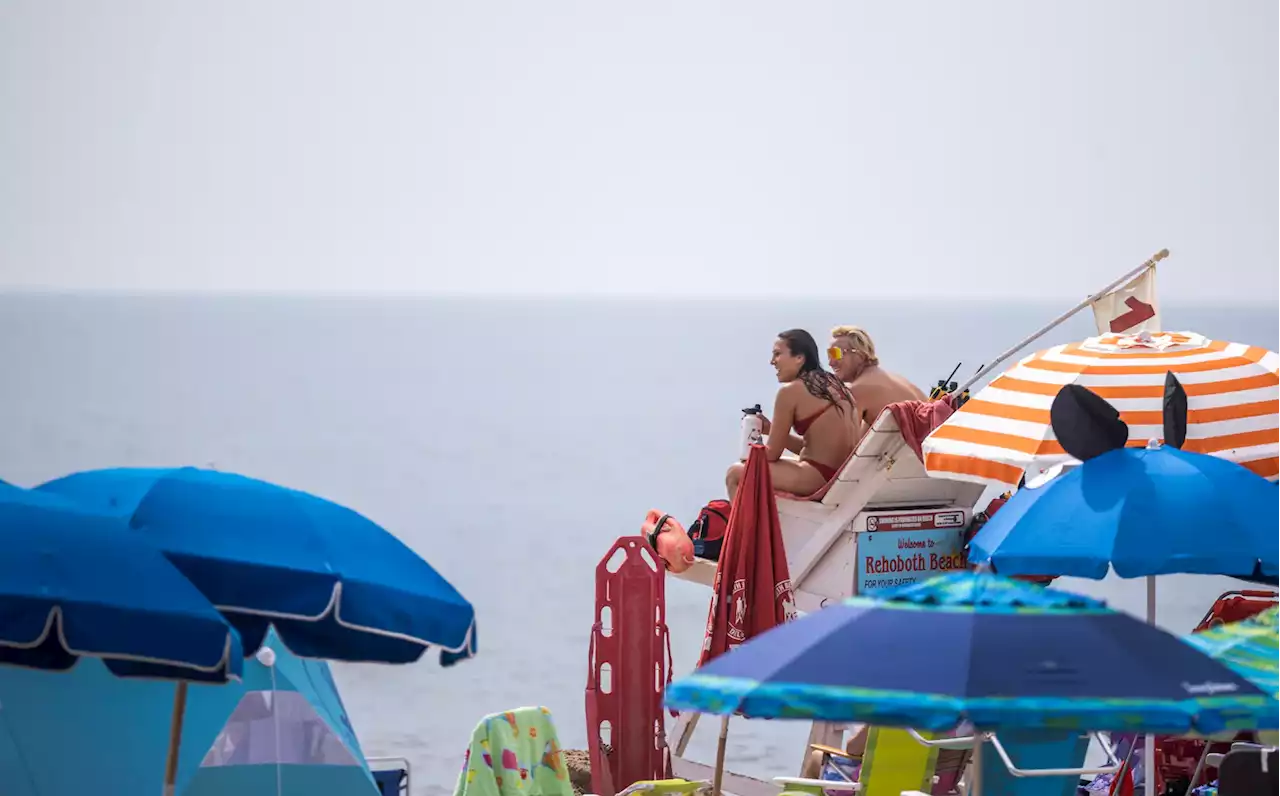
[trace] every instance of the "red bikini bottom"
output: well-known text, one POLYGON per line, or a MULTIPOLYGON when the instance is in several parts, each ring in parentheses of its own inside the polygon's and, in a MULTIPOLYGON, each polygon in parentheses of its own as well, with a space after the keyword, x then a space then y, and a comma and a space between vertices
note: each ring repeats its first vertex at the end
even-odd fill
POLYGON ((813 460, 804 460, 820 473, 824 479, 824 484, 837 475, 837 469, 813 460))

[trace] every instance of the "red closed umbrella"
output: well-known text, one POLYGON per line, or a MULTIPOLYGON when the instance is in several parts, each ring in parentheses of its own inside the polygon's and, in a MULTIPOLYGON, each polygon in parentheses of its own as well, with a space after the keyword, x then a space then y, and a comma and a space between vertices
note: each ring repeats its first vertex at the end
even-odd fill
MULTIPOLYGON (((758 444, 751 447, 744 475, 733 499, 722 548, 718 560, 702 653, 699 666, 753 637, 796 617, 794 598, 765 448, 758 444)), ((720 795, 729 716, 722 718, 713 787, 714 796, 720 795)))

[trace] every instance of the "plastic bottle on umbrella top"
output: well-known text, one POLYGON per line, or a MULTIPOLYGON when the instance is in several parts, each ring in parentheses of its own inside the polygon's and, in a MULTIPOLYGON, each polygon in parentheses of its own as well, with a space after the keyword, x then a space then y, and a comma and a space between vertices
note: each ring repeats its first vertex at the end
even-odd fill
POLYGON ((761 444, 763 436, 763 419, 761 406, 757 404, 752 407, 744 409, 741 424, 740 447, 740 461, 748 460, 751 446, 757 444, 761 444))

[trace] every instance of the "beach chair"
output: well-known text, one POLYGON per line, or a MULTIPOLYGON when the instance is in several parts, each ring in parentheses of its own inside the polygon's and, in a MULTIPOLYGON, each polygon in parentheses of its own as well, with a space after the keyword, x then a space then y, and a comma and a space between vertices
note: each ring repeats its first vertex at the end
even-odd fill
MULTIPOLYGON (((670 778, 672 779, 637 781, 620 792, 616 796, 630 796, 641 793, 651 796, 673 796, 678 793, 687 796, 691 796, 702 791, 709 791, 711 784, 708 780, 688 780, 680 778, 670 778)), ((584 796, 596 796, 593 794, 584 794, 584 796)))
POLYGON ((1280 792, 1280 756, 1275 748, 1241 744, 1235 746, 1222 759, 1219 765, 1218 796, 1260 796, 1280 792))
POLYGON ((1221 624, 1227 624, 1252 617, 1276 605, 1280 594, 1274 591, 1258 590, 1231 590, 1220 595, 1194 629, 1193 633, 1221 624))
MULTIPOLYGON (((917 742, 907 730, 873 727, 868 731, 866 748, 856 782, 788 777, 775 777, 774 781, 783 787, 783 793, 804 794, 811 796, 825 796, 826 792, 843 791, 860 796, 898 796, 905 791, 928 791, 932 789, 939 750, 933 746, 927 746, 917 742)), ((835 753, 843 756, 842 751, 825 747, 816 747, 825 754, 835 753)))
MULTIPOLYGON (((1189 792, 1203 782, 1213 780, 1217 775, 1214 765, 1207 761, 1210 756, 1228 751, 1232 740, 1156 736, 1156 764, 1154 768, 1159 782, 1175 793, 1189 792)), ((1248 589, 1227 591, 1219 595, 1193 630, 1198 632, 1223 624, 1228 624, 1250 618, 1276 605, 1280 596, 1275 591, 1248 589)))
MULTIPOLYGON (((971 740, 967 739, 959 739, 959 743, 966 744, 963 748, 939 747, 933 777, 933 785, 927 796, 950 796, 961 792, 962 778, 972 756, 971 740)), ((820 744, 811 744, 810 748, 822 753, 821 765, 824 767, 834 758, 849 760, 849 756, 844 750, 820 744)))
POLYGON ((929 796, 947 796, 954 794, 962 793, 962 779, 972 757, 972 748, 956 749, 939 748, 935 769, 933 786, 929 796))
MULTIPOLYGON (((697 794, 704 796, 711 792, 712 784, 710 780, 689 779, 680 777, 673 777, 657 780, 638 780, 618 793, 613 790, 612 777, 607 768, 603 773, 602 781, 608 790, 607 794, 594 793, 589 787, 583 792, 583 796, 631 796, 642 793, 651 796, 693 796, 697 794)), ((663 765, 669 774, 671 766, 669 760, 663 765)), ((664 752, 664 758, 668 756, 664 752)))
POLYGON ((407 759, 400 757, 367 757, 366 761, 375 784, 378 788, 380 796, 407 796, 410 792, 410 765, 407 759))
POLYGON ((372 770, 371 773, 378 788, 380 796, 399 796, 403 793, 407 793, 407 774, 402 768, 398 770, 372 770))
POLYGON ((1078 732, 1046 731, 1022 731, 1014 733, 993 734, 982 747, 981 789, 984 796, 1076 796, 1083 776, 1116 773, 1121 767, 1109 743, 1099 740, 1108 759, 1108 766, 1090 769, 1083 767, 1089 744, 1089 736, 1078 732))

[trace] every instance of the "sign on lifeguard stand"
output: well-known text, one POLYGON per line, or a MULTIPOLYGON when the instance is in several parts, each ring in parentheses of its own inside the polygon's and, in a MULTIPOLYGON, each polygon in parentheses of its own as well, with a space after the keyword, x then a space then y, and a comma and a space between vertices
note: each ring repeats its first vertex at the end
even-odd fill
POLYGON ((865 517, 865 531, 857 536, 856 593, 867 594, 879 589, 898 587, 923 581, 940 574, 968 568, 964 547, 964 529, 968 516, 967 511, 951 510, 888 514, 872 513, 865 517))

